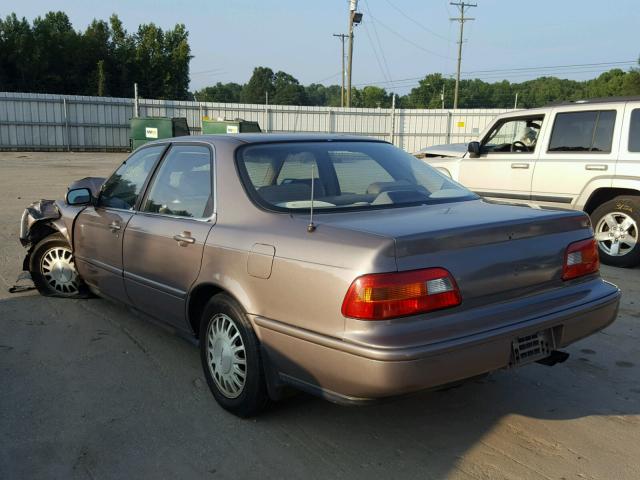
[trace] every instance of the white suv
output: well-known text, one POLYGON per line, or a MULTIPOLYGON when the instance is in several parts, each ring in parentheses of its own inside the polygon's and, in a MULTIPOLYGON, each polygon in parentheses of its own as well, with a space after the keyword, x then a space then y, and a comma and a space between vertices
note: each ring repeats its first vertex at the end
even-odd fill
POLYGON ((640 224, 640 97, 599 99, 551 105, 543 108, 510 112, 498 116, 479 137, 479 141, 470 142, 461 157, 460 145, 430 147, 414 154, 484 197, 551 207, 579 209, 588 213, 591 217, 602 261, 607 264, 623 267, 630 267, 640 264, 639 228, 640 224))

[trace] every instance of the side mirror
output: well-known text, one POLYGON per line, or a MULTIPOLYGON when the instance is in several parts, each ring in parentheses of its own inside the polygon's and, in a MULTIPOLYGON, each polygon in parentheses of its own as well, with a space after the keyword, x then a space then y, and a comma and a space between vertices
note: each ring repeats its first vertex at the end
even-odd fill
POLYGON ((87 205, 92 203, 92 196, 91 191, 87 188, 78 188, 69 190, 66 195, 66 203, 73 206, 82 205, 87 205))
POLYGON ((473 142, 469 142, 467 151, 468 150, 470 158, 476 158, 480 157, 481 152, 481 148, 480 143, 476 141, 471 141, 473 142))

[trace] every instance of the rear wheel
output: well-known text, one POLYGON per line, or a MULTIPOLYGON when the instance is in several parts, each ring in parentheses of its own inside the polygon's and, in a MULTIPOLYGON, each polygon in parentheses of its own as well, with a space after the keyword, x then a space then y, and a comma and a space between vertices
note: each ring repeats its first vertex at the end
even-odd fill
POLYGON ((640 264, 640 197, 626 196, 620 196, 599 206, 591 215, 595 238, 598 244, 600 257, 603 263, 614 266, 623 267, 633 267, 640 264))
POLYGON ((258 340, 245 313, 235 300, 225 294, 218 294, 209 301, 202 316, 200 326, 200 344, 202 365, 207 382, 216 401, 225 409, 241 417, 254 416, 266 406, 268 398, 258 340))
POLYGON ((72 250, 63 235, 58 233, 47 236, 35 246, 30 258, 29 270, 34 283, 41 294, 65 297, 75 297, 84 294, 85 287, 76 270, 72 250))

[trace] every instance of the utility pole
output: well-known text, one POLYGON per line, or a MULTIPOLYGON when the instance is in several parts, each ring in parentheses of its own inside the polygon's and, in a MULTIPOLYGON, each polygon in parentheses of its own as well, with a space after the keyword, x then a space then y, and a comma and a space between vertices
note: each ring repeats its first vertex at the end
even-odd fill
POLYGON ((445 85, 443 82, 441 96, 442 108, 444 111, 445 107, 445 85))
POLYGON ((353 53, 353 47, 354 37, 353 30, 355 25, 359 24, 362 20, 362 13, 357 12, 357 8, 358 0, 350 0, 349 15, 349 25, 348 32, 349 40, 348 61, 347 84, 346 106, 350 108, 352 97, 352 75, 353 53))
POLYGON ((518 92, 515 93, 514 109, 517 109, 518 101, 518 92))
POLYGON ((342 50, 341 63, 341 107, 345 107, 345 39, 349 36, 346 34, 333 34, 334 37, 340 38, 342 50))
POLYGON ((460 12, 460 16, 455 18, 450 18, 451 21, 458 21, 460 24, 460 28, 458 46, 457 71, 456 78, 453 109, 457 109, 458 105, 461 64, 462 52, 463 37, 464 23, 467 21, 476 20, 473 18, 465 17, 465 8, 477 7, 477 4, 464 3, 466 2, 450 2, 450 4, 459 8, 460 12))

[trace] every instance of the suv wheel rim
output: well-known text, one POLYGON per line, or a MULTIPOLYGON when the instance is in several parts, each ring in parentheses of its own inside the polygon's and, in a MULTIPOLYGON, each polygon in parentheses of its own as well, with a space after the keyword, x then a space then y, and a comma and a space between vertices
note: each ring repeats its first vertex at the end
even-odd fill
POLYGON ((209 371, 217 387, 224 396, 231 399, 236 398, 242 393, 246 380, 246 351, 240 332, 236 324, 229 316, 220 313, 215 315, 209 324, 207 335, 207 354, 209 371))
POLYGON ((74 262, 72 253, 69 248, 57 246, 46 251, 42 258, 40 268, 40 272, 51 289, 61 294, 69 295, 78 293, 79 289, 78 277, 74 262))
POLYGON ((638 240, 638 226, 635 220, 624 212, 611 212, 601 218, 596 227, 595 238, 601 250, 611 256, 624 256, 634 249, 638 240))

